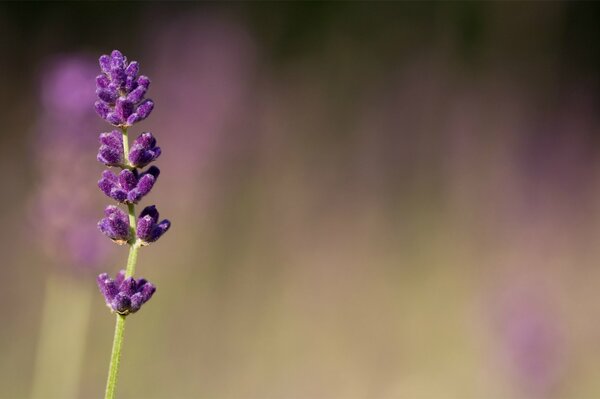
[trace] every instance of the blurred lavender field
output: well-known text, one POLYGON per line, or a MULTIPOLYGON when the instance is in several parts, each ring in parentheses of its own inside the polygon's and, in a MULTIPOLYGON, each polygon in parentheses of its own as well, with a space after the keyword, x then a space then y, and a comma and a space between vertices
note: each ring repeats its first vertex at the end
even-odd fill
POLYGON ((94 227, 107 201, 96 185, 102 169, 96 161, 97 135, 108 128, 93 111, 97 56, 117 48, 139 61, 152 81, 151 95, 157 108, 133 133, 149 129, 160 138, 162 180, 143 204, 158 203, 174 225, 159 245, 142 250, 137 271, 159 287, 153 300, 128 322, 118 395, 124 398, 600 398, 600 220, 599 5, 594 3, 132 3, 0 3, 0 101, 3 184, 0 199, 0 249, 3 277, 0 283, 0 398, 96 398, 103 394, 114 323, 95 284, 97 273, 122 269, 127 251, 110 245, 94 227))

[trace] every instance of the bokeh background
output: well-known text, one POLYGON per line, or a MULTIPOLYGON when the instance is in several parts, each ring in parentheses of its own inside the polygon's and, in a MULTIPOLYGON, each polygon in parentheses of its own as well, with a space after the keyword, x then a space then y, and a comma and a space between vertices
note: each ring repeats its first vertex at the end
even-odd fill
POLYGON ((589 2, 225 3, 108 3, 0 3, 0 140, 1 154, 0 239, 0 398, 98 398, 103 392, 115 324, 95 286, 95 274, 124 267, 127 250, 109 243, 94 227, 108 201, 95 186, 102 168, 96 161, 97 134, 110 129, 92 111, 98 56, 117 48, 141 63, 141 71, 153 80, 149 95, 157 103, 153 114, 132 132, 153 131, 164 151, 157 163, 163 173, 143 205, 154 204, 174 223, 170 232, 140 254, 138 273, 158 285, 157 295, 127 323, 118 395, 123 398, 600 398, 600 119, 599 110, 600 5, 589 2))

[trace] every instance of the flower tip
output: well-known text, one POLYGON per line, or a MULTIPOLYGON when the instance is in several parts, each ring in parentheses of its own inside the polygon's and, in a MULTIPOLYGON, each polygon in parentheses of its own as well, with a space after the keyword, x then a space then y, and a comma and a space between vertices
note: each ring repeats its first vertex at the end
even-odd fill
POLYGON ((104 283, 109 277, 107 273, 102 273, 98 275, 97 280, 99 284, 102 283, 104 283))
POLYGON ((109 73, 110 71, 110 66, 111 58, 110 56, 105 54, 99 57, 99 63, 101 70, 105 73, 109 73))
POLYGON ((159 225, 163 231, 163 233, 164 233, 170 229, 171 225, 171 224, 170 220, 166 219, 164 219, 159 225))

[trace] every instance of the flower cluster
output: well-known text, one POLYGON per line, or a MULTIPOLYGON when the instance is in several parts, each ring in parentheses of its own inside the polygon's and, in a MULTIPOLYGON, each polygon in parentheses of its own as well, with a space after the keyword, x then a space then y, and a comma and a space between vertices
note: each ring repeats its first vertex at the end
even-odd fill
POLYGON ((118 176, 108 170, 104 171, 101 178, 98 183, 101 190, 108 196, 121 203, 137 203, 144 196, 149 193, 158 177, 160 170, 156 167, 152 166, 146 172, 140 173, 135 169, 132 171, 128 169, 122 170, 118 176))
MULTIPOLYGON (((98 161, 109 167, 117 167, 122 170, 118 173, 106 169, 97 184, 104 194, 118 203, 127 205, 128 213, 115 205, 108 205, 105 210, 105 217, 98 222, 99 230, 116 243, 122 245, 128 244, 133 252, 159 239, 170 228, 170 222, 166 219, 159 222, 159 213, 154 205, 145 207, 136 221, 134 206, 151 191, 160 173, 159 167, 153 166, 141 171, 161 155, 161 150, 151 132, 144 132, 135 139, 129 149, 127 128, 147 117, 153 109, 154 103, 144 97, 151 81, 145 75, 138 76, 139 64, 135 61, 128 63, 126 57, 116 50, 109 55, 103 55, 99 60, 101 69, 103 73, 96 78, 98 100, 95 104, 96 110, 101 117, 120 129, 100 134, 99 140, 101 145, 97 157, 98 161)), ((105 272, 98 277, 98 285, 105 298, 107 305, 115 312, 122 315, 136 312, 154 293, 156 287, 142 279, 137 281, 122 271, 112 281, 105 272)), ((127 273, 132 272, 133 266, 128 265, 127 273)))
MULTIPOLYGON (((128 215, 122 210, 116 206, 111 205, 106 207, 105 212, 105 216, 98 224, 99 229, 112 240, 119 245, 123 245, 131 242, 132 238, 132 234, 129 223, 128 215)), ((155 206, 148 206, 140 213, 138 222, 135 233, 140 245, 145 246, 159 239, 170 227, 170 221, 166 220, 158 221, 159 214, 155 206)))
POLYGON ((97 157, 98 161, 108 166, 117 166, 123 168, 130 166, 134 168, 143 168, 158 158, 161 153, 161 148, 156 145, 156 140, 150 132, 144 132, 133 142, 127 160, 124 159, 123 140, 122 133, 116 130, 109 132, 103 133, 98 137, 101 144, 97 157))
POLYGON ((96 111, 103 119, 116 126, 127 127, 148 117, 153 110, 154 104, 152 100, 144 98, 151 81, 144 75, 137 76, 139 69, 139 65, 136 61, 128 62, 121 52, 115 50, 109 55, 100 56, 99 62, 103 73, 96 78, 97 94, 99 99, 95 104, 96 111))
POLYGON ((156 289, 154 285, 144 279, 140 279, 136 281, 133 277, 125 277, 125 270, 121 270, 116 276, 114 280, 110 279, 107 273, 103 273, 98 276, 97 281, 100 290, 104 296, 107 306, 113 311, 119 314, 124 315, 137 312, 143 304, 151 298, 156 289))

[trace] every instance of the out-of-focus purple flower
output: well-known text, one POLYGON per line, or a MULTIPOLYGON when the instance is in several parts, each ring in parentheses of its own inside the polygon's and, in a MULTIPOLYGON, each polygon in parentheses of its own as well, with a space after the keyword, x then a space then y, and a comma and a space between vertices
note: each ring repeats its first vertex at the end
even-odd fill
POLYGON ((510 355, 519 375, 523 378, 524 389, 539 397, 547 396, 549 392, 555 388, 559 378, 560 347, 561 343, 557 333, 557 327, 544 311, 525 303, 524 306, 513 314, 506 327, 506 331, 510 355))
POLYGON ((136 281, 133 277, 129 277, 125 278, 125 271, 121 270, 116 276, 114 280, 110 278, 107 273, 103 273, 98 276, 97 281, 99 288, 105 299, 106 304, 112 311, 122 315, 126 315, 137 312, 141 307, 145 303, 151 298, 156 290, 155 286, 143 278, 136 281))
POLYGON ((536 288, 526 284, 519 288, 519 282, 511 281, 513 286, 502 293, 497 310, 491 313, 495 315, 496 330, 499 334, 497 342, 504 355, 511 374, 518 386, 527 397, 544 398, 554 397, 564 377, 564 368, 566 357, 564 336, 561 332, 561 323, 557 310, 550 306, 548 293, 541 291, 536 293, 536 288))
POLYGON ((49 263, 59 265, 65 270, 74 273, 85 272, 104 264, 110 254, 110 245, 98 234, 94 225, 97 219, 98 196, 88 189, 90 180, 97 174, 96 168, 87 161, 88 154, 96 148, 96 138, 82 132, 97 130, 99 126, 88 106, 94 101, 94 90, 89 87, 89 82, 96 74, 96 66, 91 58, 81 55, 60 55, 44 64, 40 88, 40 108, 38 112, 32 149, 36 175, 36 188, 30 200, 31 220, 35 227, 34 231, 49 263))
POLYGON ((105 212, 105 217, 98 222, 98 227, 102 232, 116 243, 120 245, 126 244, 129 240, 131 235, 128 217, 126 213, 116 206, 112 205, 106 207, 105 212))
POLYGON ((122 134, 116 130, 111 131, 113 132, 101 133, 99 139, 101 145, 97 157, 98 161, 108 166, 122 166, 124 161, 123 142, 122 134))
POLYGON ((137 76, 139 71, 139 64, 135 61, 128 63, 126 58, 119 50, 115 50, 109 55, 100 56, 99 63, 103 74, 96 76, 96 93, 99 99, 95 104, 96 112, 104 119, 115 126, 128 127, 148 117, 154 106, 153 100, 144 98, 151 82, 145 75, 137 76))
POLYGON ((147 171, 140 174, 137 169, 132 170, 126 169, 122 170, 118 176, 108 170, 103 171, 102 178, 98 182, 99 188, 108 196, 121 203, 137 203, 139 200, 150 192, 161 171, 155 166, 151 166, 147 171))
POLYGON ((139 168, 141 168, 156 160, 161 154, 161 148, 156 145, 156 140, 150 132, 145 132, 136 138, 131 147, 129 155, 129 160, 132 166, 139 168))
POLYGON ((141 241, 143 245, 148 245, 157 240, 169 229, 171 224, 169 220, 165 219, 158 223, 159 213, 154 205, 147 207, 140 213, 138 222, 136 235, 141 241))
MULTIPOLYGON (((160 183, 167 192, 176 191, 181 194, 170 199, 177 204, 175 210, 183 215, 211 205, 212 201, 220 201, 220 195, 227 195, 219 189, 226 186, 217 166, 224 160, 244 159, 249 154, 255 153, 256 138, 255 133, 262 130, 249 126, 247 122, 256 111, 256 102, 258 67, 257 46, 245 24, 207 13, 202 15, 191 14, 157 27, 155 39, 150 56, 153 61, 152 88, 161 92, 161 117, 153 120, 151 131, 158 135, 162 130, 172 133, 158 136, 162 148, 177 148, 176 154, 170 153, 161 156, 171 169, 179 171, 160 183), (186 37, 194 46, 187 45, 180 37, 186 37)), ((267 134, 264 138, 276 146, 280 136, 267 134)))

